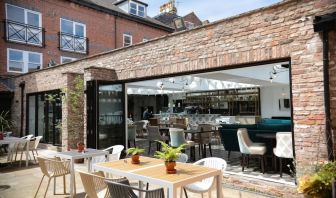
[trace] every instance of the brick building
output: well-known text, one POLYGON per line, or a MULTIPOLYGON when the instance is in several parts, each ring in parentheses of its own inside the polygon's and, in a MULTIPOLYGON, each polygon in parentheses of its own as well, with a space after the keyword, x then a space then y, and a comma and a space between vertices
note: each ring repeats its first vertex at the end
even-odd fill
POLYGON ((94 54, 149 40, 161 36, 165 35, 173 31, 173 29, 160 22, 147 16, 147 4, 137 1, 96 0, 98 1, 88 0, 79 1, 73 0, 52 0, 44 1, 36 0, 32 1, 20 0, 7 0, 1 1, 0 8, 1 12, 0 17, 5 24, 1 26, 1 34, 3 37, 0 42, 0 76, 1 78, 24 73, 48 67, 53 65, 60 64, 94 54))
MULTIPOLYGON (((142 43, 112 51, 95 55, 73 62, 20 75, 14 78, 15 83, 14 104, 12 110, 12 116, 16 123, 18 128, 17 134, 21 134, 38 132, 39 125, 36 120, 32 119, 33 126, 31 131, 29 121, 30 105, 39 104, 44 93, 66 88, 72 89, 73 79, 77 76, 83 79, 85 84, 84 139, 89 141, 95 132, 91 126, 97 124, 97 117, 91 117, 97 110, 94 102, 104 89, 113 88, 114 92, 120 92, 120 104, 126 101, 125 90, 129 83, 142 80, 192 74, 210 71, 228 70, 236 68, 247 69, 253 66, 278 62, 289 62, 289 87, 290 91, 293 144, 296 166, 296 177, 313 170, 316 163, 333 158, 333 154, 336 150, 335 137, 336 121, 336 91, 335 87, 336 79, 336 44, 335 20, 336 4, 334 0, 288 0, 268 7, 256 10, 222 20, 188 31, 183 31, 159 38, 147 43, 142 43)), ((225 176, 225 184, 269 193, 274 195, 286 197, 300 197, 296 192, 295 185, 284 185, 257 179, 243 178, 236 175, 225 176)), ((62 113, 58 117, 62 122, 62 130, 59 144, 64 150, 71 140, 68 132, 70 115, 69 104, 65 101, 55 104, 62 113)), ((127 132, 125 125, 125 119, 121 116, 121 127, 117 129, 122 135, 122 143, 126 144, 125 140, 127 132)), ((126 115, 124 106, 119 104, 118 114, 126 115)), ((32 111, 40 111, 37 107, 32 111)))

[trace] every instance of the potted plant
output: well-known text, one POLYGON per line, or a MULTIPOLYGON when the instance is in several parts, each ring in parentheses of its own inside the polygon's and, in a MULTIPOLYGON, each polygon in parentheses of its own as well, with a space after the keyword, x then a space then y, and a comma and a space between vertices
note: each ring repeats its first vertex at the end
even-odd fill
POLYGON ((0 139, 1 141, 4 137, 4 134, 5 130, 9 130, 11 127, 13 123, 12 122, 9 118, 9 111, 2 111, 0 114, 0 139))
POLYGON ((332 197, 332 191, 334 183, 336 179, 336 161, 332 162, 327 162, 322 165, 318 170, 318 171, 310 175, 306 175, 299 179, 299 183, 298 190, 299 193, 303 193, 305 196, 317 198, 323 198, 332 197))
POLYGON ((154 156, 165 161, 166 171, 169 174, 175 174, 176 172, 175 165, 176 167, 176 161, 179 157, 179 156, 185 148, 185 146, 188 144, 183 144, 176 148, 172 147, 171 147, 167 144, 165 142, 159 141, 159 142, 162 146, 162 151, 156 151, 155 155, 154 156))
POLYGON ((127 152, 126 150, 127 155, 131 155, 131 159, 132 159, 131 163, 134 164, 139 164, 140 162, 139 157, 140 159, 140 154, 143 153, 144 153, 144 149, 136 148, 129 148, 128 150, 127 148, 127 152))

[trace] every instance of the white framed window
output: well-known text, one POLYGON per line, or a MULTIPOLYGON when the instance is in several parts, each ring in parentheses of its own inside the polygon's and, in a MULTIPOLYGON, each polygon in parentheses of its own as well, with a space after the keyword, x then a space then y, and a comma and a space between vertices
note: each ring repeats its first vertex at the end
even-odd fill
POLYGON ((61 18, 60 21, 60 42, 61 46, 60 47, 62 50, 78 52, 82 53, 86 53, 87 44, 86 33, 86 26, 85 24, 76 22, 61 18))
POLYGON ((26 51, 8 48, 7 51, 7 71, 10 72, 21 73, 25 73, 41 69, 42 67, 42 55, 41 53, 26 51))
POLYGON ((60 62, 62 64, 70 62, 77 60, 77 58, 68 57, 62 56, 61 55, 60 62))
POLYGON ((123 46, 125 47, 131 45, 132 45, 132 35, 128 34, 123 34, 123 46))
POLYGON ((130 1, 129 8, 129 13, 133 15, 136 15, 141 17, 145 17, 146 15, 146 7, 144 5, 130 1))
POLYGON ((18 42, 42 46, 43 42, 42 41, 42 32, 43 34, 42 25, 42 20, 41 13, 9 4, 6 4, 6 36, 7 40, 18 42))

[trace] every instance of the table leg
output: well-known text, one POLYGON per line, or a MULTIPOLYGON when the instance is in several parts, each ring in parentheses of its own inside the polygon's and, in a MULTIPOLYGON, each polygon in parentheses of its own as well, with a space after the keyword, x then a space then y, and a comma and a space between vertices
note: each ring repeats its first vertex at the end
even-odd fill
POLYGON ((29 152, 29 140, 26 144, 26 167, 28 167, 29 159, 28 160, 29 152))
MULTIPOLYGON (((143 182, 141 181, 139 181, 139 189, 143 189, 143 182)), ((143 198, 143 192, 139 191, 139 198, 143 198)))
POLYGON ((75 174, 74 169, 74 161, 75 160, 71 159, 71 167, 70 182, 70 197, 73 198, 74 196, 74 179, 75 181, 74 174, 75 174))
POLYGON ((168 187, 167 193, 168 191, 168 195, 167 198, 177 198, 177 188, 175 187, 170 187, 169 189, 168 187))
POLYGON ((90 173, 91 172, 92 164, 92 157, 89 157, 88 160, 88 172, 90 173))
POLYGON ((216 186, 217 188, 216 193, 217 191, 217 196, 215 197, 220 198, 222 198, 222 173, 220 173, 220 174, 216 176, 216 181, 217 185, 216 186))

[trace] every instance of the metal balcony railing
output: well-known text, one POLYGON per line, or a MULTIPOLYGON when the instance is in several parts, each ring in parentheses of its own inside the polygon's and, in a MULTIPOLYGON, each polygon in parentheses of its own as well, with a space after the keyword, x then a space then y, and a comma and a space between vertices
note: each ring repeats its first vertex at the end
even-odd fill
POLYGON ((70 34, 61 32, 59 34, 59 46, 60 50, 67 51, 75 52, 79 53, 88 54, 88 38, 70 34))
POLYGON ((40 27, 33 26, 31 25, 18 22, 9 20, 5 20, 4 25, 5 23, 5 37, 7 41, 21 43, 43 47, 45 43, 44 40, 44 36, 45 32, 44 28, 40 27))

